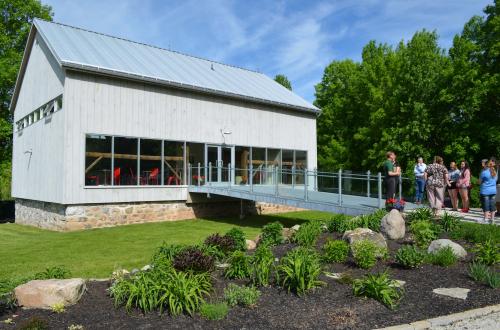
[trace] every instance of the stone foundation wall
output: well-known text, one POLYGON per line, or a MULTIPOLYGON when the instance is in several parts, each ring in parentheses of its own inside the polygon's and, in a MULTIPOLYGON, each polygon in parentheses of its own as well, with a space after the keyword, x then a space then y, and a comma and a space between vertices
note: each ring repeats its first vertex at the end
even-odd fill
MULTIPOLYGON (((197 218, 230 217, 240 216, 241 210, 240 200, 214 202, 197 203, 173 202, 135 203, 91 205, 64 205, 30 200, 16 199, 15 206, 15 222, 21 224, 28 225, 50 230, 63 231, 70 231, 113 226, 151 222, 184 220, 197 218)), ((265 214, 289 212, 300 210, 296 208, 265 203, 256 203, 245 201, 243 205, 245 214, 265 214)))

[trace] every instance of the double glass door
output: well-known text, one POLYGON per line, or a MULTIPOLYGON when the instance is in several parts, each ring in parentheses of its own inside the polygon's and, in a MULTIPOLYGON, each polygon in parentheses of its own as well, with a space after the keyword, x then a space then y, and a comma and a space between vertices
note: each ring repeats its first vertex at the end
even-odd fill
MULTIPOLYGON (((210 163, 211 165, 211 172, 207 181, 211 180, 210 182, 216 183, 229 182, 232 176, 232 169, 228 166, 233 163, 233 147, 228 146, 214 145, 206 145, 206 153, 207 169, 210 163)), ((231 167, 235 167, 232 164, 231 167)))

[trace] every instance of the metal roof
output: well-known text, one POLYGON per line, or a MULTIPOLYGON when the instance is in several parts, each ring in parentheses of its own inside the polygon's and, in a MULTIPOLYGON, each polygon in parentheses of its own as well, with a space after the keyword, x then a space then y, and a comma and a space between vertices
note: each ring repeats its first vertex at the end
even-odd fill
POLYGON ((57 23, 34 19, 34 26, 49 48, 61 66, 88 71, 94 71, 110 75, 126 77, 159 83, 175 87, 238 98, 311 112, 320 111, 316 107, 264 74, 160 48, 57 23))

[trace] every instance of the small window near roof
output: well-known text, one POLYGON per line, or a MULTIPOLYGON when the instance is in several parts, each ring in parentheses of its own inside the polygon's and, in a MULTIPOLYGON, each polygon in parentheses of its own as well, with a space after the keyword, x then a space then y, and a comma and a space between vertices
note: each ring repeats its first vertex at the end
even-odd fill
POLYGON ((39 114, 38 110, 37 110, 33 112, 33 121, 36 122, 39 120, 39 114))

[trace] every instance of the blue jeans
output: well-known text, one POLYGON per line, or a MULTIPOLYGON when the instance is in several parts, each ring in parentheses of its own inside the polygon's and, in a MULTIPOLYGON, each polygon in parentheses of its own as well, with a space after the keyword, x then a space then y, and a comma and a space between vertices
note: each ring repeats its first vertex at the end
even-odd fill
POLYGON ((425 179, 422 177, 417 177, 416 180, 416 192, 415 201, 418 202, 422 202, 424 196, 425 186, 425 179))
POLYGON ((494 194, 492 195, 480 195, 483 212, 495 212, 496 210, 495 200, 495 196, 494 194))

